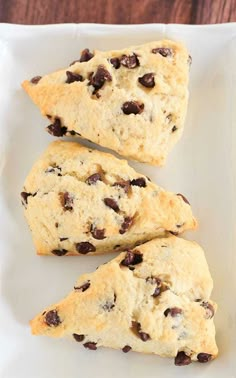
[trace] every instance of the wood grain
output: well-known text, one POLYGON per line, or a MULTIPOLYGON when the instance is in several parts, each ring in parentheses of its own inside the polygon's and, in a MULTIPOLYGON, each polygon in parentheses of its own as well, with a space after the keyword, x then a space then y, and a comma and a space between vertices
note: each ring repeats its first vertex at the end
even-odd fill
POLYGON ((199 24, 229 22, 236 21, 236 0, 0 0, 0 22, 27 24, 74 23, 88 22, 103 23, 122 24, 153 23, 172 23, 199 24))

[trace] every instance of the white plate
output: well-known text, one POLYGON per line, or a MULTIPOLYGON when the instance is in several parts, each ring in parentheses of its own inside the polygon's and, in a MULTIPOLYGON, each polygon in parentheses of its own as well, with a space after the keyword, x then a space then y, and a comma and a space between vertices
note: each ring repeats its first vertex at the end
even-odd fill
POLYGON ((215 26, 143 25, 127 26, 81 25, 22 26, 2 24, 0 28, 0 144, 1 172, 0 215, 0 260, 1 282, 0 315, 0 378, 101 377, 128 377, 132 378, 147 377, 236 377, 236 278, 235 269, 236 263, 235 216, 236 102, 236 23, 215 26), (94 270, 100 263, 109 260, 111 256, 90 257, 48 258, 36 256, 29 231, 24 219, 19 197, 23 182, 33 163, 53 138, 44 131, 47 122, 21 88, 20 83, 26 78, 47 73, 66 66, 78 57, 80 50, 85 47, 103 49, 114 49, 159 39, 165 37, 185 41, 193 58, 190 86, 190 101, 184 136, 170 155, 166 167, 160 169, 136 163, 131 164, 171 191, 184 193, 189 199, 200 224, 199 230, 190 236, 199 242, 204 248, 215 283, 213 297, 220 306, 216 316, 217 338, 219 349, 219 359, 204 365, 197 363, 181 368, 175 367, 172 360, 162 359, 153 355, 129 354, 102 348, 95 352, 86 350, 81 346, 70 341, 31 336, 28 321, 46 306, 60 299, 71 290, 76 279, 81 273, 94 270))

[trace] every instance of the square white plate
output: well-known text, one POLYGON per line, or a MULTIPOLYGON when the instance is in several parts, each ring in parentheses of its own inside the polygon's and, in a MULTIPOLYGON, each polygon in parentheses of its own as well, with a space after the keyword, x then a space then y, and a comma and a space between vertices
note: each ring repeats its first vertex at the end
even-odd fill
POLYGON ((0 378, 101 377, 128 377, 132 378, 147 377, 236 377, 236 301, 235 216, 236 108, 236 24, 205 26, 159 25, 112 26, 83 24, 79 25, 23 26, 1 24, 0 29, 0 164, 1 173, 0 184, 0 263, 1 285, 0 310, 0 378), (199 230, 189 236, 197 241, 204 247, 215 285, 212 298, 218 302, 219 308, 216 316, 217 338, 219 349, 219 358, 205 365, 197 363, 181 368, 175 367, 172 360, 162 359, 154 355, 129 354, 102 348, 94 352, 70 341, 31 336, 28 321, 46 306, 60 299, 71 290, 76 279, 81 273, 92 271, 100 264, 110 259, 111 255, 96 257, 71 257, 67 258, 41 257, 35 255, 30 233, 24 219, 19 196, 25 178, 33 163, 53 138, 43 130, 48 120, 42 118, 38 110, 20 87, 23 79, 50 72, 67 65, 78 57, 82 48, 113 49, 160 39, 165 37, 185 41, 193 58, 190 85, 190 100, 184 136, 170 155, 167 164, 163 169, 135 163, 131 164, 169 190, 185 194, 189 198, 200 225, 199 230))

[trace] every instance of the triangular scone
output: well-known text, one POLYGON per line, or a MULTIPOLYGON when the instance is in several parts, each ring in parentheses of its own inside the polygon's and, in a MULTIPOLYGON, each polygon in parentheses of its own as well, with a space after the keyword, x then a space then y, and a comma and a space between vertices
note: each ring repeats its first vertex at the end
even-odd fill
POLYGON ((97 50, 92 54, 87 49, 83 51, 80 60, 75 61, 67 68, 42 77, 35 77, 30 81, 23 81, 23 87, 44 115, 50 119, 51 124, 47 129, 54 136, 77 135, 114 150, 124 156, 132 159, 157 165, 163 165, 170 150, 180 137, 182 133, 188 100, 189 57, 187 49, 180 43, 168 40, 162 40, 120 50, 102 52, 97 50))
POLYGON ((196 360, 206 362, 216 357, 218 351, 215 340, 215 330, 213 319, 216 308, 216 304, 210 300, 213 283, 208 268, 203 251, 200 246, 195 243, 173 236, 166 238, 158 238, 139 246, 133 250, 124 252, 106 264, 99 267, 95 272, 81 276, 71 293, 62 301, 49 307, 31 321, 32 333, 36 335, 45 335, 53 337, 70 337, 82 344, 87 348, 92 349, 102 346, 121 349, 125 352, 131 350, 146 353, 154 353, 164 357, 174 357, 177 365, 187 364, 196 360))
POLYGON ((120 250, 151 239, 167 230, 176 233, 180 233, 188 229, 193 229, 197 226, 190 207, 183 196, 167 192, 153 183, 146 177, 138 173, 128 165, 126 161, 120 160, 109 154, 86 148, 76 143, 57 141, 51 144, 40 159, 35 164, 26 180, 22 194, 22 201, 25 207, 25 214, 31 230, 36 248, 38 254, 72 255, 85 254, 94 254, 120 250))

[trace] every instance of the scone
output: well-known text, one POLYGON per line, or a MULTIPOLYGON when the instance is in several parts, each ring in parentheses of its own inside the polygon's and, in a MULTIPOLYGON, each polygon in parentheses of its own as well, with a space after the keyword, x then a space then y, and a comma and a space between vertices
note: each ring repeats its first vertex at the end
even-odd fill
POLYGON ((22 84, 25 90, 40 109, 43 115, 48 117, 51 123, 47 129, 53 136, 73 135, 88 139, 100 145, 111 149, 126 157, 142 162, 158 165, 163 165, 170 150, 180 137, 182 133, 187 108, 188 96, 189 65, 190 61, 187 49, 180 43, 168 40, 161 40, 120 50, 102 52, 98 51, 90 52, 87 48, 83 51, 80 59, 73 62, 69 67, 42 77, 38 76, 22 84))
POLYGON ((175 233, 179 233, 196 227, 196 221, 192 214, 191 208, 184 196, 167 192, 153 183, 146 177, 138 173, 128 165, 126 161, 120 160, 109 154, 89 149, 78 144, 70 142, 56 141, 51 144, 40 159, 34 165, 25 182, 23 191, 21 195, 23 204, 25 208, 25 215, 31 229, 35 246, 38 254, 63 255, 95 254, 108 252, 134 246, 138 243, 152 239, 166 230, 175 233))
POLYGON ((157 238, 132 250, 124 251, 117 257, 104 265, 100 266, 94 273, 85 274, 80 277, 73 290, 64 300, 47 308, 31 321, 32 334, 37 335, 45 335, 53 337, 69 337, 82 344, 86 348, 94 350, 101 346, 124 350, 125 353, 131 350, 146 353, 154 353, 164 357, 175 357, 175 365, 186 365, 193 361, 206 362, 216 357, 218 352, 215 340, 215 329, 213 319, 216 308, 216 304, 210 300, 213 283, 207 265, 202 248, 194 242, 187 241, 173 236, 165 238, 157 238))

